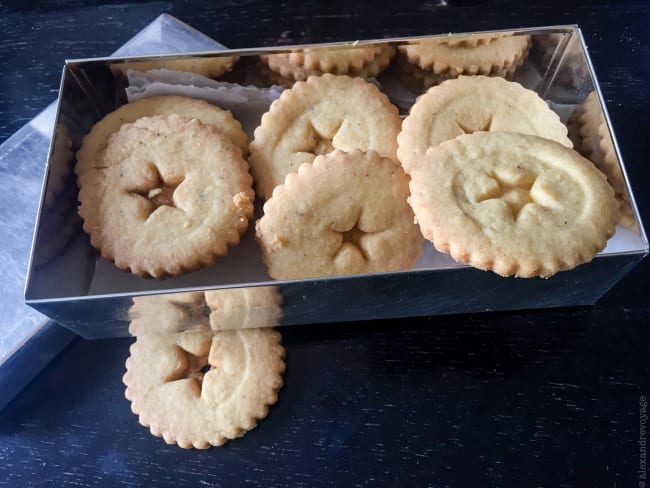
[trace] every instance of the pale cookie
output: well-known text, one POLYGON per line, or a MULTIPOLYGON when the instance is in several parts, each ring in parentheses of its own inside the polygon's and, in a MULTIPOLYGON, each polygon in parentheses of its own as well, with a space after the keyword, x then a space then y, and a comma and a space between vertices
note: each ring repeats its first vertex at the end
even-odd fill
POLYGON ((274 326, 278 325, 283 314, 282 309, 282 298, 276 286, 263 286, 259 287, 251 287, 215 290, 205 292, 205 300, 211 310, 210 319, 210 325, 213 330, 229 330, 237 328, 253 328, 274 326))
POLYGON ((510 82, 503 79, 480 76, 463 76, 457 79, 447 81, 430 89, 418 98, 403 123, 402 130, 398 136, 398 157, 408 174, 423 157, 428 148, 463 134, 468 134, 479 131, 509 131, 535 135, 555 140, 568 147, 573 147, 567 135, 567 127, 561 122, 559 117, 534 91, 527 89, 515 82, 510 82))
POLYGON ((275 286, 263 286, 213 290, 202 292, 195 292, 149 295, 134 297, 132 306, 129 312, 130 323, 128 332, 135 336, 157 333, 168 334, 208 328, 212 331, 217 331, 247 328, 274 327, 278 325, 283 315, 282 306, 282 297, 275 286))
POLYGON ((388 45, 355 46, 342 46, 306 48, 286 53, 269 54, 260 56, 260 60, 268 70, 262 73, 278 81, 284 86, 288 83, 307 80, 309 76, 319 76, 326 73, 364 77, 373 77, 387 67, 394 53, 394 48, 388 45), (278 77, 273 78, 272 72, 278 77))
POLYGON ((633 229, 637 229, 636 221, 624 180, 621 168, 617 159, 612 139, 607 126, 602 109, 599 103, 597 93, 593 90, 574 111, 569 120, 568 125, 570 129, 569 133, 578 151, 593 162, 607 177, 615 192, 620 205, 620 224, 633 229))
POLYGON ((108 114, 93 126, 89 134, 84 137, 81 147, 77 153, 77 163, 75 167, 75 173, 79 176, 83 175, 105 147, 109 136, 120 128, 123 124, 133 122, 142 117, 152 117, 158 115, 168 115, 175 114, 188 118, 195 118, 205 124, 213 125, 230 138, 234 144, 238 146, 246 158, 248 151, 248 139, 239 122, 227 111, 205 101, 182 96, 159 96, 139 100, 122 106, 113 112, 108 114))
POLYGON ((395 271, 412 268, 420 253, 423 240, 408 204, 408 177, 389 159, 380 157, 375 151, 365 152, 356 149, 349 152, 337 151, 316 158, 312 164, 303 164, 296 173, 288 174, 284 184, 276 188, 271 199, 264 204, 264 216, 257 222, 256 233, 270 276, 276 279, 292 279, 336 275, 395 271))
POLYGON ((106 148, 79 178, 79 213, 84 220, 84 229, 90 236, 92 245, 101 251, 102 257, 115 262, 116 266, 140 276, 160 278, 179 274, 213 264, 219 256, 226 255, 228 246, 237 244, 253 212, 252 178, 238 148, 214 126, 174 115, 141 118, 132 124, 126 124, 110 137, 106 148))
POLYGON ((257 422, 268 414, 269 406, 276 402, 283 380, 285 351, 280 342, 280 334, 272 328, 237 330, 213 332, 205 325, 201 328, 178 333, 140 335, 130 349, 130 355, 126 362, 126 372, 123 378, 126 398, 131 401, 131 408, 143 426, 148 427, 153 435, 161 437, 169 444, 177 444, 183 448, 205 448, 222 445, 229 439, 240 437, 256 426, 257 422))
POLYGON ((516 64, 529 49, 530 41, 530 36, 510 36, 496 39, 489 43, 472 46, 451 46, 437 39, 431 39, 412 41, 397 48, 405 54, 409 62, 417 65, 424 70, 428 70, 436 74, 447 74, 453 77, 463 74, 467 75, 488 74, 498 69, 502 69, 516 64))
POLYGON ((449 33, 448 37, 437 37, 436 40, 451 47, 474 47, 478 45, 490 44, 491 42, 504 37, 512 36, 514 32, 489 32, 484 34, 469 34, 461 35, 449 33))
POLYGON ((335 149, 347 151, 355 148, 377 151, 381 156, 390 158, 396 161, 397 137, 401 124, 398 110, 376 86, 359 78, 326 74, 320 77, 310 77, 308 81, 296 83, 293 88, 283 92, 281 97, 273 102, 268 112, 263 115, 260 126, 256 128, 250 147, 251 155, 249 160, 258 195, 266 199, 270 198, 274 188, 283 182, 288 173, 297 171, 301 164, 312 161, 318 155, 328 153, 335 149))
POLYGON ((621 167, 618 162, 612 138, 604 118, 598 128, 600 149, 603 155, 602 168, 608 179, 615 191, 620 207, 619 223, 637 232, 638 234, 638 227, 627 189, 626 189, 621 167))
MULTIPOLYGON (((407 58, 403 53, 398 53, 395 59, 396 72, 401 82, 412 91, 418 93, 449 79, 457 78, 459 74, 450 72, 438 74, 431 71, 422 69, 418 65, 410 63, 407 58)), ((485 75, 489 76, 500 77, 510 80, 514 79, 527 57, 529 51, 524 51, 522 55, 511 64, 507 66, 500 66, 496 65, 485 75)))
POLYGON ((210 78, 218 78, 231 71, 233 66, 238 60, 239 56, 219 56, 221 57, 205 58, 206 57, 174 60, 160 60, 133 62, 117 63, 111 65, 111 69, 114 73, 119 74, 126 75, 129 70, 134 70, 142 72, 157 69, 165 69, 193 73, 210 78))
POLYGON ((484 270, 491 270, 503 276, 546 277, 589 261, 603 249, 615 230, 618 208, 613 192, 602 173, 576 152, 556 142, 535 136, 504 132, 481 132, 460 136, 429 150, 418 165, 413 167, 410 184, 411 196, 410 201, 423 234, 439 251, 448 253, 456 260, 484 270))

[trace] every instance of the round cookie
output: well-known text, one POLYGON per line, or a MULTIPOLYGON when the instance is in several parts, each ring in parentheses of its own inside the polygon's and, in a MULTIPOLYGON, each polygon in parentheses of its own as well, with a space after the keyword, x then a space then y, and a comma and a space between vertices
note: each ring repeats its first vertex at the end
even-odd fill
MULTIPOLYGON (((401 82, 408 88, 415 93, 419 93, 433 86, 435 86, 449 79, 457 78, 459 74, 450 72, 437 74, 431 71, 422 69, 418 65, 410 63, 407 58, 403 53, 399 53, 395 58, 395 71, 401 82)), ((483 74, 487 76, 504 78, 511 81, 515 76, 527 57, 528 51, 524 51, 522 55, 511 64, 506 66, 495 66, 488 72, 483 74)))
POLYGON ((316 158, 312 164, 303 164, 296 173, 288 174, 284 184, 276 188, 271 199, 264 204, 264 216, 257 222, 256 233, 270 276, 276 279, 293 279, 335 275, 394 271, 412 268, 420 253, 423 240, 408 203, 408 178, 396 164, 373 151, 365 152, 355 149, 347 153, 339 150, 316 158))
POLYGON ((231 330, 237 328, 253 328, 274 326, 278 325, 283 315, 282 306, 282 298, 276 286, 263 286, 259 287, 248 287, 205 291, 205 300, 211 311, 209 319, 212 330, 231 330))
POLYGON ((126 124, 109 137, 108 144, 97 161, 79 176, 79 213, 84 220, 84 229, 90 236, 92 245, 101 251, 102 257, 114 261, 116 266, 140 276, 160 278, 179 274, 213 264, 219 256, 226 255, 228 246, 237 244, 253 212, 252 178, 238 148, 214 126, 173 115, 142 118, 131 124, 126 124))
POLYGON ((427 151, 420 164, 412 166, 410 186, 411 194, 410 202, 424 236, 441 252, 449 253, 455 260, 505 276, 531 277, 535 276, 548 277, 561 270, 570 269, 593 258, 605 245, 614 232, 619 207, 604 175, 578 153, 554 141, 535 136, 504 132, 478 132, 457 137, 427 151))
POLYGON ((210 310, 207 306, 203 292, 183 292, 179 293, 146 295, 133 298, 133 304, 129 310, 129 333, 134 336, 140 336, 148 334, 159 334, 168 335, 193 330, 199 330, 208 328, 210 310))
POLYGON ((217 331, 250 328, 273 327, 278 325, 283 315, 282 306, 282 298, 276 286, 261 286, 213 290, 202 292, 190 292, 139 296, 133 298, 133 304, 129 311, 129 333, 135 336, 158 333, 167 334, 208 328, 213 332, 217 331))
POLYGON ((536 135, 555 140, 568 147, 572 147, 572 142, 567 136, 567 128, 560 120, 559 116, 533 91, 525 88, 518 83, 484 76, 462 76, 456 79, 446 81, 430 89, 418 98, 403 123, 402 129, 397 138, 398 144, 398 157, 408 174, 421 159, 429 148, 463 134, 467 134, 479 131, 510 131, 536 135))
POLYGON ((343 46, 305 48, 286 53, 269 54, 259 56, 262 66, 261 73, 268 82, 290 87, 295 81, 305 81, 311 76, 319 76, 326 73, 363 77, 364 78, 376 76, 388 66, 395 51, 392 46, 384 44, 382 45, 356 46, 357 47, 343 46))
POLYGON ((459 45, 452 46, 438 38, 412 41, 397 48, 405 54, 409 62, 418 65, 422 70, 427 70, 439 75, 446 74, 452 78, 463 74, 467 75, 488 74, 514 65, 528 52, 530 44, 530 36, 509 36, 495 39, 488 43, 471 46, 459 45))
POLYGON ((568 123, 569 127, 569 134, 579 152, 590 160, 606 175, 609 182, 613 187, 620 205, 620 216, 619 223, 638 232, 636 221, 624 180, 621 168, 615 153, 614 145, 595 91, 592 91, 578 107, 572 113, 568 123))
POLYGON ((335 149, 350 150, 354 148, 377 151, 381 156, 390 158, 396 161, 397 137, 401 124, 398 110, 376 86, 359 78, 326 74, 320 77, 311 77, 305 82, 297 82, 292 88, 283 92, 280 98, 273 102, 268 112, 263 115, 260 126, 256 128, 250 147, 251 156, 249 160, 258 195, 266 199, 270 198, 274 188, 283 182, 287 174, 298 170, 301 164, 312 161, 318 154, 325 154, 335 149))
POLYGON ((205 101, 181 96, 159 96, 139 100, 123 105, 116 110, 108 114, 94 125, 89 133, 84 138, 81 146, 77 154, 77 163, 75 167, 75 173, 79 176, 83 175, 91 166, 93 162, 105 147, 109 136, 120 128, 123 124, 133 122, 142 117, 149 117, 175 114, 188 118, 195 118, 205 124, 214 125, 231 139, 233 143, 239 147, 246 158, 248 151, 248 139, 239 122, 227 111, 205 101))
POLYGON ((446 37, 437 37, 436 40, 451 47, 473 47, 480 45, 488 44, 503 37, 512 36, 514 32, 490 32, 483 34, 470 34, 464 35, 450 34, 446 37))
POLYGON ((156 69, 165 69, 193 73, 210 78, 218 78, 231 71, 233 66, 238 60, 239 56, 219 56, 221 57, 205 58, 206 57, 174 60, 160 60, 117 63, 111 65, 111 70, 117 74, 126 75, 129 69, 135 70, 143 72, 156 69))
POLYGON ((126 372, 123 378, 126 398, 131 401, 131 408, 143 426, 148 427, 153 435, 161 437, 169 444, 177 444, 183 448, 205 448, 222 445, 229 439, 240 437, 256 426, 257 421, 268 414, 269 406, 276 402, 283 380, 285 351, 280 342, 280 334, 272 328, 235 330, 216 332, 205 329, 165 334, 141 334, 130 348, 130 355, 126 362, 126 372))

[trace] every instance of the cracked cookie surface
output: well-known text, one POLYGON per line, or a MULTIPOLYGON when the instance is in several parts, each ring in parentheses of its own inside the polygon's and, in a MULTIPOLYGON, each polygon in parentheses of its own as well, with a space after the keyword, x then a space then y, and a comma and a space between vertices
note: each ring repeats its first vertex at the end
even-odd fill
POLYGON ((110 135, 118 131, 123 124, 135 122, 138 118, 174 114, 191 119, 195 118, 205 124, 213 125, 230 138, 232 142, 240 148, 245 158, 248 153, 248 139, 239 122, 233 117, 231 113, 203 100, 180 96, 168 95, 147 98, 123 105, 105 116, 93 126, 91 130, 84 138, 81 146, 77 153, 77 163, 74 170, 78 177, 83 175, 105 148, 110 135))

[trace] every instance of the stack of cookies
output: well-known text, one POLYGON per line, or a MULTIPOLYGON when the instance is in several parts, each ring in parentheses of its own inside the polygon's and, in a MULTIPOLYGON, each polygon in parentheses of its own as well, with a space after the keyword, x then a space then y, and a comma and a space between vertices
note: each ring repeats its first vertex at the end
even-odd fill
POLYGON ((227 440, 242 436, 268 414, 269 406, 276 402, 283 380, 285 351, 280 342, 281 336, 274 328, 281 317, 280 298, 274 286, 250 289, 223 290, 137 297, 130 311, 130 331, 136 338, 130 349, 123 380, 126 386, 125 397, 131 401, 132 411, 139 416, 140 423, 170 444, 177 444, 181 447, 203 449, 224 444, 227 440), (242 303, 249 304, 254 313, 243 316, 242 303))
POLYGON ((410 202, 424 236, 441 252, 449 253, 455 260, 505 276, 546 277, 589 261, 602 249, 615 230, 618 205, 604 175, 590 162, 571 149, 566 126, 538 95, 516 83, 497 78, 474 76, 449 80, 431 89, 415 102, 398 137, 398 156, 410 177, 410 202))
POLYGON ((305 81, 311 76, 319 76, 327 73, 365 78, 375 77, 388 67, 395 52, 394 48, 387 44, 376 45, 370 44, 366 44, 353 47, 347 46, 320 47, 297 49, 284 53, 260 55, 260 72, 267 83, 283 86, 289 88, 297 81, 305 81))

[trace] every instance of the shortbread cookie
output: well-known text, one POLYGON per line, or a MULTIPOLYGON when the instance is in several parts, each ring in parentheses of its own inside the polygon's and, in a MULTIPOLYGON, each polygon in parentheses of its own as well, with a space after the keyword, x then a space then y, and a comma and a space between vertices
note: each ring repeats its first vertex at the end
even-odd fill
POLYGON ((174 115, 142 118, 131 124, 125 124, 109 138, 107 147, 79 178, 79 213, 84 220, 84 229, 90 236, 92 245, 101 251, 103 257, 113 261, 120 268, 141 276, 158 278, 172 276, 213 264, 219 256, 226 255, 228 246, 237 244, 252 215, 254 194, 251 187, 252 181, 240 150, 214 126, 174 115))
POLYGON ((397 48, 405 54, 409 62, 438 75, 443 74, 453 77, 463 75, 489 74, 495 71, 505 69, 516 64, 529 50, 530 36, 510 36, 496 39, 489 43, 472 46, 457 45, 451 46, 437 38, 412 41, 397 48))
POLYGON ((169 444, 177 444, 183 448, 205 448, 222 445, 229 439, 240 437, 256 426, 257 422, 268 414, 269 406, 277 401, 279 391, 283 384, 284 360, 285 352, 280 342, 280 334, 272 328, 237 330, 214 332, 205 326, 201 329, 195 329, 177 333, 140 335, 131 347, 123 381, 126 386, 125 395, 131 402, 131 408, 143 426, 148 427, 153 435, 162 437, 169 444))
POLYGON ((133 298, 133 304, 129 311, 129 334, 136 336, 140 336, 148 334, 158 334, 169 335, 189 331, 209 328, 209 316, 211 312, 205 300, 204 292, 186 292, 182 293, 146 295, 133 298))
POLYGON ((172 60, 159 60, 117 63, 111 65, 111 69, 114 73, 119 74, 126 75, 129 69, 143 72, 155 69, 164 69, 194 73, 210 78, 218 78, 232 70, 233 66, 238 60, 239 56, 219 56, 221 57, 204 58, 206 57, 172 60))
POLYGON ((463 134, 467 134, 479 131, 510 131, 536 135, 555 140, 568 147, 573 147, 567 135, 567 128, 560 120, 559 116, 533 91, 525 88, 518 83, 484 76, 463 76, 457 79, 446 81, 422 94, 411 108, 409 116, 403 122, 402 130, 398 136, 398 157, 408 174, 429 148, 463 134))
POLYGON ((535 136, 504 132, 480 132, 460 136, 431 149, 423 156, 421 164, 413 165, 410 184, 411 194, 410 201, 423 234, 441 252, 449 253, 455 260, 505 276, 531 277, 536 276, 546 277, 589 261, 604 248, 608 239, 614 234, 618 208, 614 193, 601 172, 576 152, 554 141, 535 136))
POLYGON ((578 151, 590 160, 606 175, 609 182, 613 187, 620 205, 620 224, 633 229, 637 228, 633 210, 630 201, 629 195, 625 186, 623 175, 615 152, 613 142, 595 91, 592 91, 574 111, 568 121, 569 133, 578 151))
POLYGON ((287 174, 296 171, 304 162, 311 162, 318 154, 325 154, 335 149, 348 150, 355 148, 377 151, 381 156, 396 160, 397 136, 401 126, 399 111, 376 86, 359 78, 326 74, 320 77, 311 77, 308 81, 296 83, 293 88, 283 92, 280 98, 273 102, 268 112, 263 115, 260 126, 256 128, 254 139, 250 145, 251 156, 249 160, 258 195, 266 199, 270 198, 274 188, 283 182, 287 174))
POLYGON ((451 47, 473 47, 480 45, 488 44, 500 38, 512 36, 514 32, 489 32, 482 34, 472 34, 460 35, 451 33, 445 37, 437 37, 436 40, 451 47))
POLYGON ((129 333, 135 336, 157 333, 164 334, 177 333, 209 327, 212 332, 216 331, 249 328, 272 327, 278 326, 283 315, 282 306, 282 298, 276 286, 261 286, 214 290, 208 291, 150 295, 135 297, 129 313, 130 322, 129 333))
POLYGON ((142 117, 152 117, 158 115, 168 115, 175 114, 188 118, 195 118, 206 124, 214 125, 231 139, 233 143, 239 147, 246 158, 248 151, 248 139, 240 124, 229 112, 205 101, 182 96, 159 96, 143 99, 127 104, 108 114, 93 126, 89 134, 84 137, 82 145, 77 154, 77 163, 75 167, 75 173, 79 176, 83 175, 91 166, 93 162, 105 147, 109 136, 120 128, 123 124, 133 122, 142 117))
POLYGON ((237 328, 253 328, 274 326, 278 325, 283 314, 282 309, 282 298, 276 286, 263 286, 259 287, 252 287, 225 289, 206 291, 205 296, 206 303, 211 310, 210 323, 212 330, 231 330, 237 328))
MULTIPOLYGON (((457 78, 459 74, 450 72, 437 74, 431 71, 422 69, 418 65, 408 62, 406 55, 399 52, 395 59, 395 72, 403 84, 413 92, 418 93, 449 79, 457 78)), ((501 77, 509 80, 513 80, 526 59, 528 54, 528 49, 522 55, 511 64, 506 66, 495 65, 488 73, 485 73, 486 76, 501 77)))
POLYGON ((290 87, 295 81, 305 81, 311 76, 319 76, 326 73, 363 77, 364 78, 376 76, 388 66, 395 51, 392 46, 386 44, 382 45, 360 46, 353 47, 345 46, 306 48, 286 53, 280 53, 259 56, 263 67, 261 71, 268 82, 290 87))
POLYGON ((422 238, 407 202, 408 192, 408 179, 399 166, 373 151, 365 152, 355 149, 347 153, 338 150, 315 159, 312 164, 304 163, 296 173, 288 174, 284 184, 276 188, 271 199, 264 204, 264 215, 256 224, 257 235, 270 276, 277 279, 292 279, 334 275, 393 271, 412 268, 421 251, 422 238))

